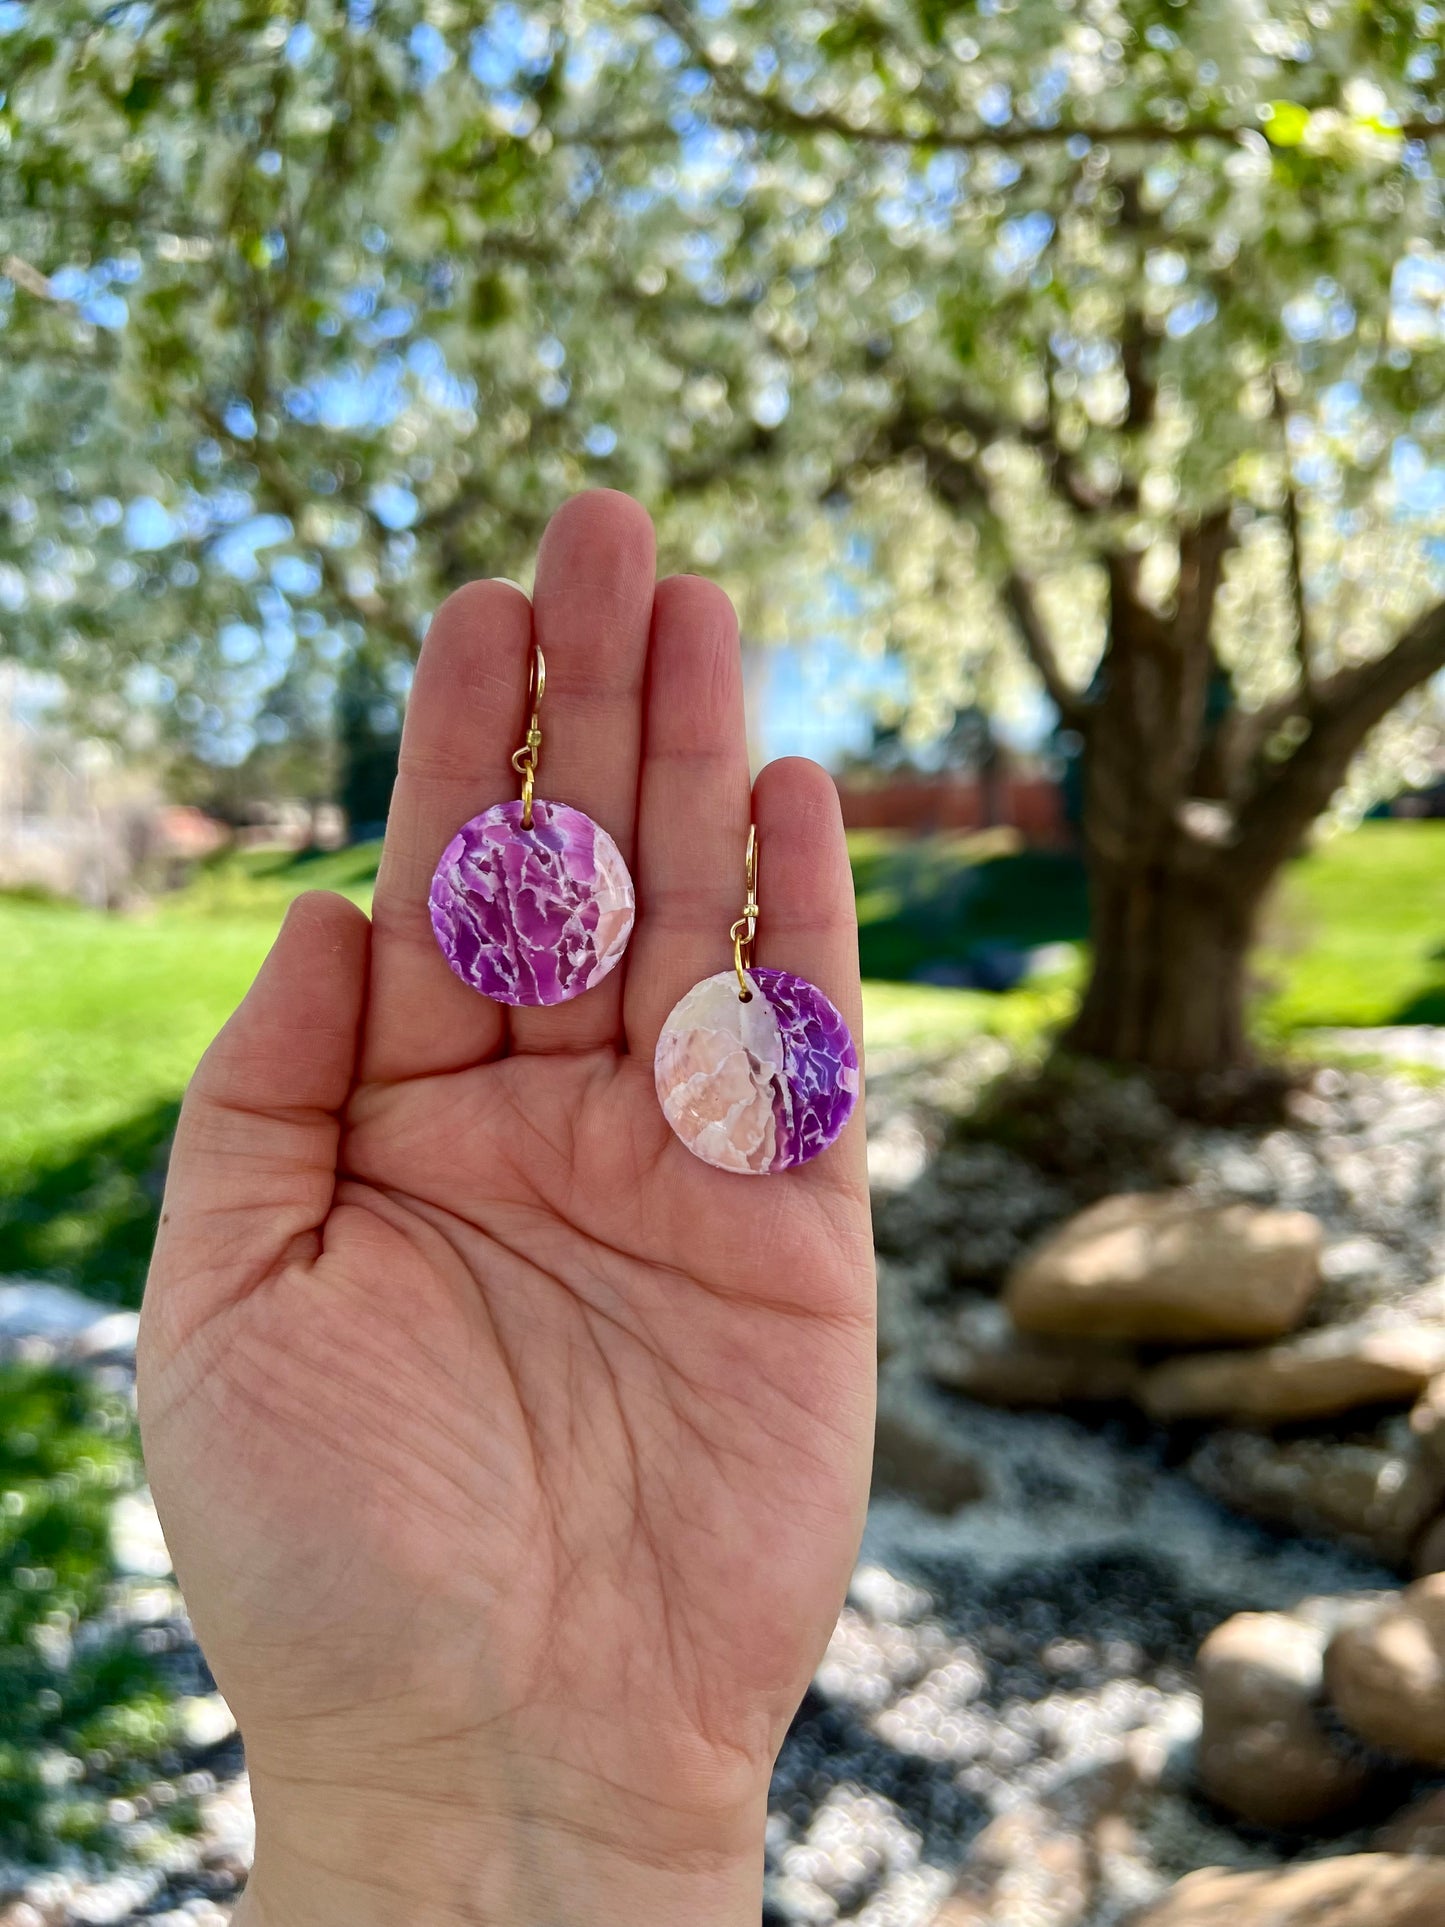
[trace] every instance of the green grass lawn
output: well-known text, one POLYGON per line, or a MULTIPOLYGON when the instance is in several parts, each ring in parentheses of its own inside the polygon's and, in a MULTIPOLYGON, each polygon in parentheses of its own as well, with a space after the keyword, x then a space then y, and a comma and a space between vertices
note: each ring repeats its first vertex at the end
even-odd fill
MULTIPOLYGON (((68 1279, 99 1295, 133 1302, 140 1286, 174 1107, 200 1051, 251 980, 289 898, 309 887, 339 888, 364 905, 375 873, 375 845, 307 860, 251 853, 207 866, 188 888, 140 915, 106 916, 64 905, 0 898, 5 1023, 0 1028, 0 1274, 44 1274, 68 1279)), ((1078 867, 1066 856, 1002 851, 986 839, 907 840, 870 833, 854 839, 868 1048, 879 1056, 900 1048, 939 1050, 984 1031, 1026 1047, 1067 1017, 1083 971, 1082 952, 1005 995, 916 981, 998 948, 1080 943, 1086 910, 1078 867)), ((1315 1026, 1445 1021, 1445 824, 1377 822, 1333 841, 1291 869, 1271 910, 1259 962, 1261 1031, 1284 1045, 1315 1026)))
POLYGON ((1258 1015, 1265 1035, 1286 1038, 1314 1027, 1445 1023, 1445 821, 1406 822, 1380 821, 1331 840, 1289 870, 1267 915, 1258 968, 1264 987, 1258 1015))
POLYGON ((248 854, 207 868, 189 888, 140 915, 107 916, 66 904, 0 897, 0 956, 4 956, 4 1022, 0 1026, 0 1276, 33 1272, 61 1277, 101 1297, 136 1301, 148 1253, 166 1149, 180 1094, 204 1047, 251 981, 290 898, 313 886, 339 889, 363 904, 369 900, 377 850, 364 847, 311 861, 248 854))
POLYGON ((310 861, 249 856, 205 869, 191 887, 142 914, 107 917, 66 904, 0 898, 0 953, 5 957, 5 1024, 0 1033, 0 1170, 119 1122, 149 1104, 176 1097, 220 1019, 242 993, 267 949, 288 900, 310 887, 338 888, 365 905, 376 866, 376 851, 364 848, 310 861))

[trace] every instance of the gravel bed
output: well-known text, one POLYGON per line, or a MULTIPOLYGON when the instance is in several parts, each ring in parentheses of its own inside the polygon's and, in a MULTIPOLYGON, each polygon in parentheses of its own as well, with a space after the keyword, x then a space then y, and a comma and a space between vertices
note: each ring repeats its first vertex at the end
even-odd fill
MULTIPOLYGON (((927 1927, 990 1821, 1019 1816, 1018 1840, 1089 1834, 1099 1785, 1130 1755, 1152 1761, 1149 1790, 1120 1847, 1100 1858, 1081 1927, 1110 1927, 1200 1865, 1266 1865, 1298 1851, 1298 1844, 1243 1834, 1211 1811, 1189 1790, 1189 1754, 1200 1720, 1190 1667, 1201 1638, 1231 1611, 1284 1607, 1309 1594, 1372 1590, 1391 1582, 1380 1569, 1334 1549, 1277 1537, 1235 1519, 1133 1444, 1056 1415, 1005 1413, 958 1400, 934 1400, 934 1421, 949 1426, 983 1471, 988 1497, 943 1521, 899 1499, 875 1499, 847 1606, 780 1758, 772 1796, 766 1921, 813 1927, 847 1919, 871 1927, 927 1927)), ((1017 1912, 1018 1927, 1051 1927, 1056 1916, 1037 1904, 1017 1912)))
MULTIPOLYGON (((1232 1611, 1287 1606, 1312 1593, 1376 1589, 1390 1576, 1341 1550, 1273 1535, 1224 1511, 1165 1461, 1157 1441, 1056 1415, 1001 1412, 928 1392, 903 1378, 904 1338, 884 1396, 921 1402, 979 1468, 985 1496, 945 1520, 895 1498, 875 1499, 847 1606, 778 1761, 769 1817, 765 1922, 774 1927, 927 1927, 963 1869, 985 1867, 1003 1897, 986 1917, 1004 1927, 1117 1927, 1182 1874, 1202 1865, 1267 1865, 1300 1852, 1300 1843, 1236 1829, 1191 1792, 1189 1761, 1200 1718, 1190 1668, 1201 1637, 1232 1611), (1049 1896, 1059 1879, 1075 1882, 1066 1903, 1049 1896)), ((1325 1285, 1312 1315, 1319 1323, 1403 1307, 1445 1316, 1445 1090, 1375 1071, 1323 1070, 1290 1098, 1285 1122, 1247 1130, 1178 1123, 1134 1078, 1084 1076, 1036 1130, 991 1142, 958 1125, 1011 1060, 1006 1047, 986 1038, 943 1064, 871 1063, 868 1127, 887 1328, 961 1287, 990 1291, 1038 1233, 1106 1191, 1187 1183, 1203 1197, 1310 1209, 1325 1226, 1325 1285)), ((206 1827, 178 1861, 91 1880, 56 1872, 29 1880, 10 1926, 223 1927, 250 1854, 249 1815, 237 1744, 219 1731, 199 1751, 189 1790, 201 1796, 206 1827)), ((203 1707, 209 1686, 176 1608, 146 1509, 133 1503, 119 1533, 139 1603, 177 1684, 203 1707)), ((42 1342, 19 1331, 34 1309, 13 1292, 3 1350, 42 1342)), ((1359 1833, 1313 1843, 1306 1852, 1343 1851, 1367 1842, 1359 1833)))

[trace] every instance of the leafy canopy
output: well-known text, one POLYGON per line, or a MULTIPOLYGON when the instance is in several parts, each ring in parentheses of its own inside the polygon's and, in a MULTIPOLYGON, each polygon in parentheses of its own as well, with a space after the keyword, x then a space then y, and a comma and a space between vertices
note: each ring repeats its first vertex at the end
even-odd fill
POLYGON ((1148 593, 1167 606, 1181 523, 1230 502, 1242 534, 1220 607, 1219 644, 1245 702, 1266 702, 1289 671, 1295 624, 1287 487, 1323 666, 1375 651, 1434 590, 1441 501, 1440 15, 1434 6, 1247 0, 819 4, 403 4, 99 7, 61 0, 0 7, 0 339, 0 607, 10 648, 62 671, 104 728, 177 731, 223 761, 325 715, 344 659, 365 652, 399 695, 425 613, 461 578, 518 571, 556 499, 590 482, 633 488, 659 512, 670 562, 723 569, 755 633, 846 628, 909 654, 925 723, 967 696, 1024 701, 1011 582, 1027 581, 1068 669, 1085 677, 1102 643, 1101 552, 1121 545, 1141 555, 1148 593))

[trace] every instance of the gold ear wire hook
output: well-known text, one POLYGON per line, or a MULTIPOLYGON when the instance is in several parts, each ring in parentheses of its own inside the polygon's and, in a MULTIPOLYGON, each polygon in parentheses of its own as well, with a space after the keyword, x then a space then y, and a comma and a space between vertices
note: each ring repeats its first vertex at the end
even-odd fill
POLYGON ((746 901, 742 914, 732 925, 729 932, 734 948, 734 965, 738 980, 740 1003, 751 1001, 752 993, 746 974, 751 964, 751 955, 760 911, 757 886, 758 850, 756 824, 750 824, 746 848, 745 863, 746 901))
POLYGON ((512 768, 522 777, 522 828, 530 830, 533 826, 533 796, 542 738, 539 717, 540 706, 545 692, 546 674, 545 660, 540 645, 534 642, 529 673, 528 696, 530 718, 524 743, 511 757, 512 768))

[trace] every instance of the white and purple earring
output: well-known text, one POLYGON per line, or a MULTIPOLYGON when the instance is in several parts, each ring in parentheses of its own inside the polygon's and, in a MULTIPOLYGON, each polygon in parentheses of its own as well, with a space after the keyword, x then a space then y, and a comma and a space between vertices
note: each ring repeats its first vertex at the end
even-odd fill
POLYGON ((529 687, 530 719, 524 742, 511 760, 522 781, 520 798, 488 808, 464 824, 443 851, 430 888, 429 907, 433 931, 448 965, 461 980, 493 1000, 512 1006, 551 1006, 577 997, 609 975, 625 951, 633 928, 635 901, 632 880, 614 839, 587 815, 564 804, 533 797, 542 737, 539 714, 547 678, 542 650, 534 642, 529 687))
POLYGON ((729 931, 734 947, 734 967, 700 981, 673 1008, 659 1036, 654 1063, 656 1093, 669 1124, 689 1151, 721 1170, 760 1175, 788 1170, 815 1158, 838 1138, 855 1106, 859 1087, 858 1053, 841 1013, 817 987, 786 970, 752 967, 751 952, 760 913, 757 892, 757 833, 753 825, 746 846, 746 906, 729 931))

